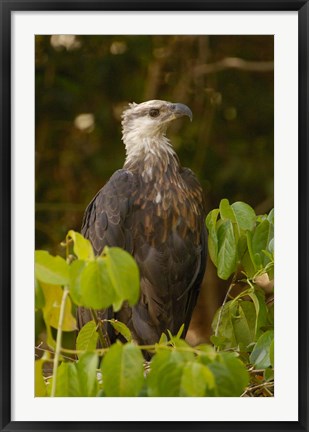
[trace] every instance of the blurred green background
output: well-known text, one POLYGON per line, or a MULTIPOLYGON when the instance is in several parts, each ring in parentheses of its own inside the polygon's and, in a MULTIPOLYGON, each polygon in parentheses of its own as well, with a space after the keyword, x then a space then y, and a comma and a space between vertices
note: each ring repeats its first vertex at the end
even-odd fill
MULTIPOLYGON (((64 254, 60 245, 69 229, 80 230, 84 208, 117 168, 122 168, 125 153, 121 138, 121 112, 129 102, 141 102, 151 99, 160 99, 188 104, 193 113, 193 122, 183 119, 173 123, 168 134, 183 164, 195 171, 204 189, 208 211, 217 206, 222 198, 228 198, 232 202, 239 200, 247 202, 259 213, 266 213, 273 207, 274 177, 274 89, 273 68, 274 36, 91 36, 54 35, 36 37, 35 71, 36 80, 36 249, 48 249, 52 253, 64 254)), ((226 289, 226 284, 218 280, 211 264, 209 262, 201 298, 192 324, 195 328, 195 339, 205 339, 209 333, 209 323, 226 289)))

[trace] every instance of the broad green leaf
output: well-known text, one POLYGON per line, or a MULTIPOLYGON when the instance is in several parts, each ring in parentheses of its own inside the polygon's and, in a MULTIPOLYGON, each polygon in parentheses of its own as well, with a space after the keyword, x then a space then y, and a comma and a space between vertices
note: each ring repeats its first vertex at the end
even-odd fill
POLYGON ((64 362, 58 367, 57 372, 56 392, 55 396, 62 397, 76 397, 81 396, 80 391, 80 386, 79 382, 77 369, 75 364, 71 362, 64 362))
POLYGON ((270 353, 269 351, 270 358, 270 362, 272 367, 274 368, 274 340, 273 340, 270 345, 270 353))
POLYGON ((86 261, 77 259, 77 260, 73 261, 69 267, 70 282, 69 287, 70 291, 70 295, 74 303, 81 306, 83 305, 82 293, 81 282, 81 277, 85 268, 87 264, 87 262, 86 261))
POLYGON ((208 366, 215 378, 215 392, 216 396, 223 397, 236 397, 241 395, 244 391, 249 382, 249 375, 247 370, 245 366, 239 359, 235 357, 230 353, 221 353, 218 356, 218 360, 208 364, 208 366))
POLYGON ((96 349, 98 338, 98 334, 96 330, 96 325, 94 321, 92 321, 94 320, 90 321, 82 327, 78 334, 76 341, 76 348, 77 350, 88 351, 92 351, 96 349))
MULTIPOLYGON (((57 329, 58 328, 59 320, 60 309, 63 295, 63 290, 60 286, 54 285, 50 285, 45 283, 41 283, 41 287, 44 294, 45 300, 45 304, 43 308, 43 314, 45 323, 50 326, 57 329)), ((64 318, 62 328, 63 331, 73 331, 77 328, 76 324, 76 320, 71 311, 72 309, 72 305, 71 300, 67 296, 65 305, 64 318)))
POLYGON ((267 325, 267 313, 268 315, 267 307, 265 301, 265 292, 261 289, 255 287, 255 289, 254 293, 250 293, 249 295, 253 301, 253 302, 255 306, 257 315, 256 326, 256 340, 261 334, 261 328, 267 325))
POLYGON ((274 225, 274 209, 272 209, 269 213, 267 217, 267 219, 270 223, 274 225))
POLYGON ((200 355, 199 353, 200 358, 204 364, 208 364, 209 362, 214 361, 217 356, 217 353, 212 345, 208 344, 202 344, 195 347, 199 352, 200 350, 200 355))
POLYGON ((67 239, 70 238, 72 239, 74 243, 73 250, 78 259, 85 260, 92 260, 95 258, 93 249, 91 244, 89 240, 85 238, 79 233, 72 230, 70 230, 67 235, 67 239))
POLYGON ((173 346, 177 348, 180 348, 181 350, 180 352, 183 360, 186 361, 190 361, 194 360, 195 357, 193 352, 191 351, 191 347, 186 341, 182 339, 178 339, 177 337, 172 337, 171 340, 173 346))
POLYGON ((45 300, 43 291, 39 282, 36 278, 35 281, 35 308, 38 309, 42 309, 45 304, 45 300))
POLYGON ((110 322, 113 328, 119 333, 129 342, 133 341, 132 340, 132 335, 130 329, 123 323, 119 321, 114 319, 111 319, 107 321, 110 322))
POLYGON ((208 213, 208 214, 206 218, 206 226, 208 230, 209 235, 208 236, 208 249, 210 257, 215 266, 217 267, 218 244, 217 232, 216 225, 219 212, 219 209, 215 209, 208 213))
POLYGON ((219 340, 215 340, 213 336, 211 337, 211 341, 222 349, 235 348, 237 345, 234 330, 232 323, 232 318, 237 315, 237 303, 229 301, 222 306, 218 309, 213 320, 212 324, 212 328, 216 336, 214 337, 219 337, 219 340), (217 324, 219 320, 219 325, 217 324))
POLYGON ((59 285, 65 285, 69 283, 69 267, 67 263, 64 259, 59 256, 52 256, 46 251, 41 250, 37 250, 35 253, 35 274, 36 278, 40 281, 48 284, 59 285))
POLYGON ((269 243, 268 246, 268 250, 273 256, 274 252, 274 239, 272 238, 269 243))
POLYGON ((264 377, 265 381, 270 381, 274 380, 274 370, 271 368, 266 368, 264 371, 264 377))
MULTIPOLYGON (((229 342, 226 337, 222 336, 217 336, 213 334, 213 335, 210 336, 210 341, 212 342, 214 346, 220 349, 222 349, 225 345, 225 343, 229 343, 229 342)), ((236 344, 235 342, 234 346, 236 344)))
POLYGON ((214 389, 215 384, 215 380, 213 374, 207 366, 203 364, 197 362, 192 361, 185 364, 182 370, 182 373, 180 385, 180 391, 179 396, 183 396, 200 397, 207 395, 207 391, 214 389))
POLYGON ((274 330, 268 330, 260 336, 250 356, 250 361, 256 368, 260 369, 264 369, 271 366, 270 353, 270 348, 272 343, 274 339, 274 330))
POLYGON ((89 261, 82 270, 79 281, 80 285, 80 303, 85 307, 96 309, 103 309, 109 307, 115 301, 116 293, 112 282, 109 276, 109 272, 107 268, 108 267, 106 261, 102 258, 98 258, 94 261, 89 261))
POLYGON ((80 396, 92 397, 96 396, 98 388, 97 373, 98 363, 99 359, 96 353, 87 352, 82 355, 79 359, 76 365, 78 375, 80 390, 80 396))
POLYGON ((231 206, 230 205, 228 200, 226 199, 222 199, 219 205, 220 215, 223 220, 229 220, 234 223, 236 223, 236 220, 235 215, 231 206))
POLYGON ((239 301, 238 305, 237 316, 234 315, 231 319, 234 331, 235 339, 241 350, 245 350, 250 343, 254 342, 255 338, 256 318, 256 314, 255 307, 253 303, 248 301, 239 301))
POLYGON ((247 204, 243 202, 236 202, 231 205, 237 224, 240 229, 245 231, 248 230, 252 231, 254 229, 256 222, 256 215, 252 207, 247 204))
POLYGON ((43 397, 47 396, 46 385, 43 377, 42 368, 44 363, 45 362, 41 359, 35 361, 35 397, 43 397))
POLYGON ((124 345, 116 342, 105 355, 102 362, 101 367, 103 378, 103 385, 106 396, 138 396, 144 384, 144 366, 143 368, 144 359, 140 349, 132 343, 128 343, 124 345))
POLYGON ((115 311, 119 310, 124 300, 127 300, 131 306, 133 305, 138 301, 140 293, 139 287, 140 289, 139 269, 133 257, 127 252, 117 247, 113 247, 111 248, 105 247, 103 251, 103 255, 106 265, 109 277, 112 282, 113 288, 117 296, 113 301, 113 306, 115 311))
POLYGON ((150 367, 150 371, 147 377, 147 382, 148 396, 152 397, 163 396, 176 397, 180 395, 181 383, 183 368, 185 364, 184 358, 180 352, 174 351, 161 350, 155 354, 151 361, 150 367))
POLYGON ((270 261, 266 255, 262 253, 263 250, 267 250, 270 242, 274 236, 274 229, 272 224, 270 224, 268 220, 265 220, 257 226, 253 234, 252 239, 252 253, 255 258, 255 262, 257 263, 259 268, 266 265, 266 263, 270 261))
POLYGON ((226 280, 236 269, 237 247, 234 234, 232 222, 230 220, 226 220, 218 229, 218 265, 217 270, 218 276, 222 279, 226 280))

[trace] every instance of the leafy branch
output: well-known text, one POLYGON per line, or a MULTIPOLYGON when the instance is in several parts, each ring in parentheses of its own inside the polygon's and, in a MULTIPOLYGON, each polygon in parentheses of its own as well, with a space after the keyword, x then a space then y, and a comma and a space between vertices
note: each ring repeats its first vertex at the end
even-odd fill
POLYGON ((46 331, 47 339, 46 355, 36 361, 36 396, 43 396, 185 396, 273 396, 274 378, 274 334, 273 303, 268 302, 266 294, 258 284, 259 277, 266 274, 269 279, 273 280, 274 258, 274 212, 258 217, 248 204, 238 202, 230 205, 228 200, 221 200, 219 208, 211 211, 205 220, 209 235, 208 246, 210 256, 217 269, 218 277, 225 280, 230 280, 225 297, 212 322, 213 334, 210 339, 212 343, 191 347, 182 337, 183 325, 175 336, 167 329, 155 345, 137 345, 128 327, 123 323, 113 319, 99 320, 96 310, 112 307, 117 312, 125 301, 134 306, 139 297, 139 275, 137 266, 131 255, 118 248, 105 248, 101 256, 95 256, 90 243, 78 233, 70 230, 65 240, 66 259, 51 255, 45 251, 36 251, 36 310, 41 314, 46 331), (77 305, 91 309, 92 319, 78 333, 74 346, 66 346, 67 335, 75 335, 76 321, 73 312, 77 305), (111 345, 104 331, 107 322, 127 343, 117 342, 111 345), (44 377, 43 366, 45 361, 50 361, 50 353, 54 354, 52 376, 44 377), (144 355, 146 351, 152 355, 151 360, 145 364, 144 355), (56 341, 52 334, 57 330, 56 341))

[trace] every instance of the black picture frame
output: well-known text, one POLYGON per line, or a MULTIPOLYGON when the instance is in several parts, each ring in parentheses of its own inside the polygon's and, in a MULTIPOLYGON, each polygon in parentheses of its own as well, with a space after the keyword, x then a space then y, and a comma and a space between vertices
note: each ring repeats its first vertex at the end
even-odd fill
POLYGON ((309 117, 308 104, 308 53, 309 9, 308 0, 171 0, 163 2, 150 1, 112 0, 107 1, 63 0, 19 0, 0 0, 1 30, 1 116, 0 124, 1 138, 0 152, 1 168, 1 209, 0 272, 1 276, 0 297, 1 312, 0 341, 1 345, 0 356, 0 421, 1 431, 66 431, 70 430, 79 431, 117 431, 136 430, 165 431, 169 430, 220 431, 234 430, 241 431, 273 431, 277 430, 304 431, 308 430, 308 336, 308 234, 307 218, 308 212, 308 130, 309 117), (11 421, 11 300, 10 296, 11 276, 11 123, 11 15, 12 11, 92 11, 90 10, 138 11, 297 11, 299 28, 298 42, 299 50, 299 85, 298 89, 299 103, 299 253, 299 278, 298 282, 299 298, 299 365, 299 418, 297 422, 222 422, 120 422, 33 422, 11 421))

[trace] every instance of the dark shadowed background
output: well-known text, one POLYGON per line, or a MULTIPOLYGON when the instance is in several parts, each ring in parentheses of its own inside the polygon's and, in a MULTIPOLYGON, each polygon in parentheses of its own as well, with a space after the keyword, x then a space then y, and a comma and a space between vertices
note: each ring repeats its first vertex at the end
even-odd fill
MULTIPOLYGON (((122 167, 125 153, 121 138, 121 112, 128 102, 141 102, 151 99, 160 99, 187 104, 193 112, 193 123, 184 118, 174 123, 168 133, 183 165, 195 171, 204 189, 208 211, 219 206, 220 199, 227 198, 231 202, 244 201, 251 205, 259 215, 267 212, 273 207, 274 125, 274 91, 273 68, 274 43, 273 36, 93 36, 54 35, 52 36, 36 36, 36 249, 46 249, 55 254, 64 254, 60 244, 69 229, 80 230, 83 212, 90 200, 116 170, 122 167)), ((193 344, 209 338, 211 320, 225 293, 228 282, 218 280, 213 265, 208 262, 202 293, 193 318, 189 339, 193 344)))

